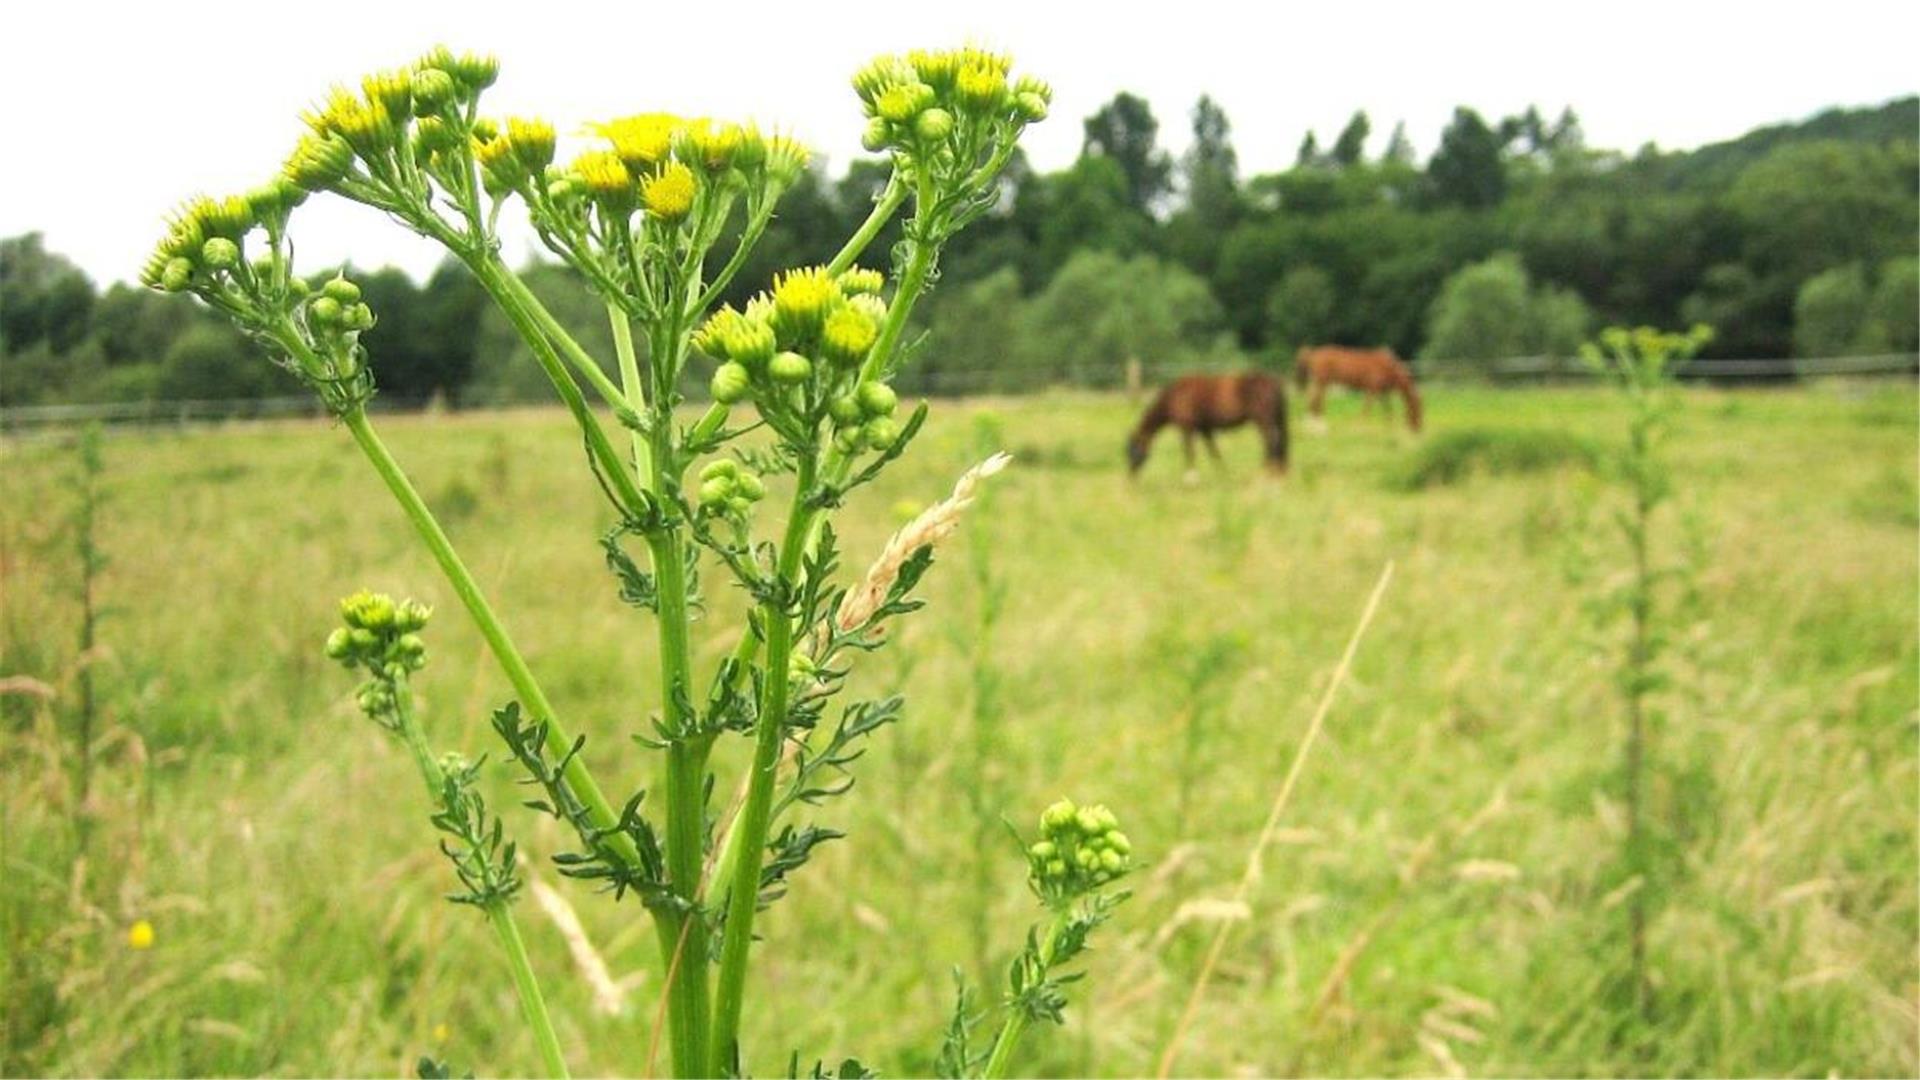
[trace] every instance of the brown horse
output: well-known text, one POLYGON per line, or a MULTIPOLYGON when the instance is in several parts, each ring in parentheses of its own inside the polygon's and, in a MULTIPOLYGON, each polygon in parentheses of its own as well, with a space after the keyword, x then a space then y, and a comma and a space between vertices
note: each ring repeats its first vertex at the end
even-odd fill
POLYGON ((1282 381, 1263 374, 1251 373, 1235 375, 1190 375, 1176 379, 1161 390, 1143 416, 1128 442, 1129 470, 1136 475, 1147 459, 1152 440, 1162 428, 1170 424, 1180 427, 1189 471, 1194 465, 1194 435, 1199 434, 1215 461, 1221 460, 1213 433, 1251 422, 1262 434, 1267 465, 1277 474, 1284 475, 1288 464, 1287 409, 1282 381))
POLYGON ((1368 406, 1377 399, 1390 415, 1391 408, 1386 395, 1396 389, 1404 398, 1409 428, 1416 433, 1421 429, 1421 403, 1409 368, 1389 348, 1357 349, 1334 346, 1302 347, 1296 354, 1295 371, 1299 386, 1304 390, 1311 384, 1307 411, 1316 418, 1322 416, 1325 393, 1329 383, 1338 383, 1364 392, 1368 406))

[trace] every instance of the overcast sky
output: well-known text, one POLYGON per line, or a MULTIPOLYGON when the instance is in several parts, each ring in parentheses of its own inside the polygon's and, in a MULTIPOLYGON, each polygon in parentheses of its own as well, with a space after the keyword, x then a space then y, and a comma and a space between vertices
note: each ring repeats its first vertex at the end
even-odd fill
MULTIPOLYGON (((976 41, 1013 52, 1017 69, 1045 76, 1057 88, 1052 119, 1029 131, 1028 153, 1043 171, 1066 166, 1079 149, 1082 118, 1123 88, 1147 97, 1161 122, 1163 145, 1177 152, 1188 142, 1188 110, 1203 92, 1227 109, 1244 176, 1286 166, 1309 127, 1327 144, 1356 107, 1372 115, 1375 153, 1400 119, 1424 158, 1456 104, 1470 104, 1492 118, 1538 103, 1549 116, 1572 104, 1593 146, 1684 148, 1735 136, 1759 124, 1802 118, 1830 105, 1871 105, 1915 90, 1920 5, 1829 0, 1820 4, 1559 3, 1234 3, 1076 4, 951 0, 840 5, 818 0, 768 5, 725 2, 520 3, 329 0, 314 4, 14 2, 0 9, 0 237, 35 229, 102 283, 135 274, 169 207, 192 192, 242 190, 272 173, 301 130, 297 114, 335 81, 404 62, 436 42, 498 53, 504 69, 486 101, 490 115, 545 114, 565 135, 585 120, 653 110, 755 119, 791 130, 825 155, 835 175, 857 153, 861 119, 846 78, 874 53, 976 41)), ((322 197, 303 210, 295 231, 303 266, 397 263, 419 276, 438 262, 437 252, 362 208, 322 197)))

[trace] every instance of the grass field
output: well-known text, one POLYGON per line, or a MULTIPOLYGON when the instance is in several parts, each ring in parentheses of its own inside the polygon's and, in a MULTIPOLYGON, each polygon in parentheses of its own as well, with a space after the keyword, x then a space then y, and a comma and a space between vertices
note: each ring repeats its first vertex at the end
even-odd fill
MULTIPOLYGON (((755 1075, 854 1053, 892 1075, 925 1073, 951 1000, 951 970, 1002 966, 1035 913, 1017 853, 996 835, 983 896, 970 783, 1022 826, 1058 795, 1110 803, 1148 864, 1097 947, 1062 1029, 1037 1031, 1017 1066, 1026 1074, 1132 1075, 1154 1068, 1220 912, 1188 902, 1228 896, 1320 692, 1384 562, 1398 570, 1178 1061, 1183 1074, 1916 1074, 1917 893, 1920 766, 1916 740, 1916 427, 1912 388, 1832 385, 1791 391, 1686 392, 1671 451, 1682 494, 1662 536, 1676 556, 1689 529, 1705 544, 1698 617, 1681 626, 1657 753, 1683 866, 1650 925, 1656 1020, 1636 1029, 1618 1005, 1624 911, 1611 864, 1623 825, 1615 775, 1621 726, 1610 648, 1581 602, 1626 565, 1610 525, 1618 490, 1581 462, 1409 486, 1409 460, 1452 430, 1551 428, 1604 448, 1618 443, 1625 413, 1598 391, 1435 389, 1422 443, 1339 401, 1327 435, 1296 434, 1291 478, 1262 480, 1252 434, 1222 439, 1228 464, 1182 484, 1177 443, 1164 441, 1138 485, 1123 479, 1120 448, 1134 404, 1080 394, 937 406, 923 443, 840 516, 847 562, 862 567, 906 511, 942 495, 991 429, 1016 456, 983 515, 942 555, 925 590, 932 604, 855 682, 909 695, 908 722, 884 733, 830 819, 852 835, 823 849, 764 921, 745 1033, 755 1075), (997 743, 976 783, 973 638, 980 552, 1007 597, 987 658, 998 689, 997 743)), ((103 652, 95 664, 105 715, 91 857, 75 865, 65 764, 76 629, 71 547, 59 537, 73 452, 45 439, 5 446, 2 676, 33 676, 60 694, 47 704, 16 679, 0 731, 0 998, 7 1074, 402 1074, 425 1052, 487 1075, 527 1074, 539 1062, 482 919, 438 899, 450 884, 410 762, 350 706, 353 678, 320 655, 338 597, 364 584, 439 604, 422 690, 433 740, 478 755, 506 684, 346 434, 318 423, 113 436, 107 446, 103 652), (156 929, 151 949, 128 948, 128 926, 144 918, 156 929)), ((654 694, 649 624, 618 601, 595 538, 606 517, 563 414, 542 412, 387 419, 385 434, 438 510, 614 793, 653 783, 653 757, 629 742, 654 694)), ((543 859, 569 843, 548 820, 509 810, 539 881, 560 885, 629 998, 623 1015, 601 1015, 553 923, 529 898, 520 913, 576 1072, 645 1074, 661 975, 645 914, 557 880, 543 859)), ((694 639, 701 665, 717 661, 727 618, 694 639)), ((710 571, 709 604, 732 615, 741 599, 710 571)))

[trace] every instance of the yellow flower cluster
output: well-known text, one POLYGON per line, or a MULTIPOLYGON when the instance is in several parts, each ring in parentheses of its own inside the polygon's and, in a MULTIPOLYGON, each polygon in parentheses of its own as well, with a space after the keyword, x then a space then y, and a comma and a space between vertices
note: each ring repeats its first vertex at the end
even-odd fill
POLYGON ((490 56, 453 53, 444 47, 436 48, 412 64, 363 76, 358 95, 344 86, 334 86, 323 102, 302 114, 310 130, 284 166, 284 173, 310 191, 330 187, 350 173, 355 156, 370 163, 381 161, 402 148, 409 123, 417 121, 416 133, 419 144, 438 143, 429 152, 444 150, 449 142, 442 136, 446 126, 460 122, 459 106, 469 103, 498 77, 498 61, 490 56))
POLYGON ((660 223, 675 224, 689 217, 702 190, 743 179, 768 181, 781 188, 791 183, 808 162, 809 152, 799 143, 781 134, 763 135, 755 126, 648 112, 589 125, 587 130, 605 140, 605 147, 584 151, 567 168, 549 171, 549 194, 559 199, 576 190, 585 191, 607 212, 623 216, 639 206, 660 223))
POLYGON ((1008 127, 1012 135, 1021 126, 1044 119, 1051 103, 1051 89, 1044 82, 1026 76, 1010 84, 1011 60, 1007 55, 973 47, 952 50, 911 52, 904 56, 882 56, 854 75, 853 86, 862 101, 870 121, 862 143, 872 151, 891 149, 924 154, 947 145, 956 130, 955 116, 970 116, 1008 127))

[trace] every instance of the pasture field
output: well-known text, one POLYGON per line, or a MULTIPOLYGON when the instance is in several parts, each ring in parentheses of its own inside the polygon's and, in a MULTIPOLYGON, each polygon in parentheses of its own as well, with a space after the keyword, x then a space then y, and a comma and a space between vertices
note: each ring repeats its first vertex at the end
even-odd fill
MULTIPOLYGON (((745 1033, 757 1076, 854 1054, 892 1075, 927 1073, 952 997, 951 970, 1000 972, 1036 909, 1004 830, 977 828, 976 801, 1022 826, 1058 795, 1113 805, 1146 864, 1075 989, 1067 1027, 1036 1032, 1015 1067, 1028 1075, 1134 1075, 1153 1070, 1221 915, 1239 923, 1178 1060, 1182 1074, 1912 1075, 1920 1071, 1916 891, 1920 756, 1916 741, 1916 421, 1912 387, 1834 385, 1775 391, 1684 391, 1670 451, 1681 494, 1660 535, 1669 554, 1699 540, 1698 610, 1680 625, 1656 752, 1681 864, 1649 926, 1655 1022, 1636 1028, 1616 992, 1624 960, 1614 645, 1582 603, 1627 564, 1611 523, 1621 490, 1579 462, 1407 485, 1409 461, 1455 431, 1529 428, 1617 446, 1625 410, 1600 390, 1434 388, 1420 441, 1334 401, 1328 434, 1295 433, 1292 476, 1264 480, 1251 433, 1222 437, 1227 465, 1182 484, 1177 439, 1163 439, 1137 485, 1124 480, 1120 447, 1138 406, 1120 397, 1071 394, 936 405, 924 442, 840 515, 846 563, 862 568, 905 512, 939 498, 993 435, 1017 460, 929 575, 929 609, 855 683, 908 694, 908 720, 884 732, 828 818, 851 837, 824 847, 764 920, 745 1033), (1190 902, 1227 897, 1369 589, 1389 559, 1397 574, 1304 775, 1246 912, 1190 902), (983 583, 1006 591, 991 646, 974 647, 983 583), (983 728, 972 704, 979 685, 996 691, 983 728)), ((408 1074, 422 1052, 486 1074, 527 1074, 539 1062, 482 919, 439 899, 450 883, 410 761, 351 707, 353 679, 320 653, 339 596, 364 585, 439 604, 420 690, 435 743, 499 757, 486 717, 507 687, 429 560, 342 431, 295 421, 108 438, 100 748, 90 857, 75 864, 66 777, 76 625, 72 546, 60 537, 73 451, 47 439, 5 445, 2 675, 42 680, 54 699, 13 678, 0 726, 0 1066, 8 1075, 408 1074), (151 948, 128 946, 136 920, 154 927, 151 948)), ((595 538, 607 517, 561 412, 387 417, 381 429, 444 520, 614 793, 653 783, 634 692, 653 693, 649 620, 619 603, 595 538)), ((544 858, 568 845, 552 820, 508 810, 538 881, 560 886, 627 997, 623 1014, 602 1015, 554 923, 529 895, 520 916, 577 1074, 645 1073, 661 978, 645 914, 556 878, 544 858)), ((699 664, 710 668, 729 643, 695 628, 699 664)), ((499 765, 489 770, 502 806, 519 792, 499 765)), ((715 609, 742 602, 709 572, 715 609)))

